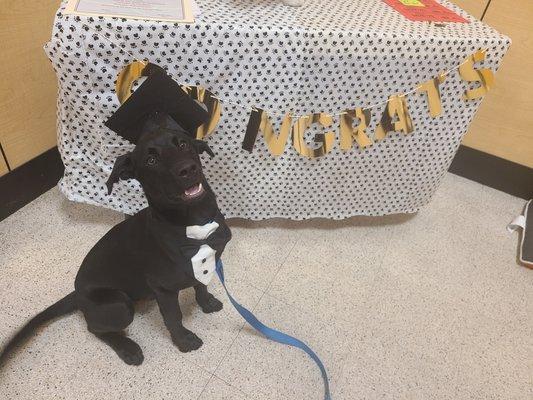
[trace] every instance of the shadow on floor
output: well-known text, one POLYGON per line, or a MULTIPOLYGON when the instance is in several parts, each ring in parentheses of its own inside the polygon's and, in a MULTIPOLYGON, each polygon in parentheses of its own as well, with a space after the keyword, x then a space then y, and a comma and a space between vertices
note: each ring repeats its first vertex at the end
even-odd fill
POLYGON ((252 221, 241 218, 231 218, 227 220, 230 227, 253 229, 269 228, 292 229, 319 229, 330 230, 354 227, 362 227, 395 225, 399 225, 407 222, 415 218, 417 214, 398 214, 382 216, 356 216, 342 220, 331 220, 323 218, 316 218, 298 221, 276 218, 259 221, 252 221))

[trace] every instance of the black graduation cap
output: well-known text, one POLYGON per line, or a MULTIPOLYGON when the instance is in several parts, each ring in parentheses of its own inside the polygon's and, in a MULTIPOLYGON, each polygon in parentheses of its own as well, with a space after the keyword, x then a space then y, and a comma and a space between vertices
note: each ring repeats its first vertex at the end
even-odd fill
POLYGON ((206 122, 209 117, 208 113, 186 93, 182 89, 177 83, 160 68, 154 68, 147 78, 105 123, 106 126, 135 145, 143 132, 143 128, 148 121, 155 118, 161 113, 169 115, 175 122, 189 133, 194 139, 197 128, 206 122))

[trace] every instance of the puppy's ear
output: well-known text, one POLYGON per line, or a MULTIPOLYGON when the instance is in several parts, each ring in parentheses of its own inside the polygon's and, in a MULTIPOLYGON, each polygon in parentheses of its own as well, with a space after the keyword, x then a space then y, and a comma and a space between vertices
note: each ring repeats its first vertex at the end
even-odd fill
POLYGON ((112 172, 106 183, 108 191, 108 195, 112 194, 113 185, 120 180, 125 180, 129 179, 134 178, 134 168, 133 163, 131 157, 131 152, 126 154, 118 157, 115 162, 112 172))
POLYGON ((205 152, 206 152, 212 159, 215 155, 209 146, 205 141, 195 139, 194 142, 194 144, 197 150, 198 154, 201 154, 205 152))

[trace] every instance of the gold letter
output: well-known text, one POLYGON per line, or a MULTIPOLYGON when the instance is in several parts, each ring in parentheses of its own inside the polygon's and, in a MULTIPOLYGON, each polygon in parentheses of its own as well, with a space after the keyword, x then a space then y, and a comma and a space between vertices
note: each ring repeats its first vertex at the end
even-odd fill
POLYGON ((149 64, 139 61, 134 61, 123 68, 119 75, 118 75, 115 89, 118 100, 122 104, 131 96, 132 92, 132 86, 134 82, 143 76, 143 72, 149 64))
POLYGON ((299 117, 293 127, 293 145, 297 152, 303 156, 311 158, 317 158, 326 154, 332 150, 335 139, 335 134, 331 131, 316 136, 314 141, 319 141, 322 143, 320 147, 314 149, 307 146, 305 139, 305 131, 314 123, 318 123, 324 127, 328 127, 332 125, 333 121, 331 115, 324 113, 315 113, 315 114, 299 117))
POLYGON ((459 67, 459 72, 462 79, 467 82, 480 82, 481 86, 474 89, 467 89, 463 97, 464 100, 470 100, 480 98, 490 90, 494 83, 494 73, 489 69, 483 69, 475 70, 474 64, 485 59, 485 50, 480 50, 467 58, 459 67))
POLYGON ((214 131, 220 120, 222 108, 218 99, 214 98, 213 94, 207 89, 195 86, 182 86, 182 89, 190 95, 194 99, 202 103, 206 106, 209 117, 208 121, 197 129, 196 136, 197 139, 202 139, 208 136, 214 131))
POLYGON ((282 122, 280 129, 280 134, 276 135, 273 128, 270 120, 266 112, 263 112, 261 118, 261 124, 259 129, 263 132, 264 138, 270 152, 275 156, 279 156, 284 152, 288 137, 289 137, 291 125, 292 125, 292 118, 290 114, 286 114, 282 122))
POLYGON ((340 145, 341 149, 346 151, 351 149, 353 143, 352 139, 355 139, 359 146, 362 148, 372 145, 372 142, 365 132, 366 128, 367 128, 371 118, 371 114, 370 110, 364 110, 360 107, 355 110, 346 110, 345 113, 340 116, 340 145), (358 118, 360 121, 357 127, 353 128, 353 122, 354 118, 358 118))
POLYGON ((275 133, 272 125, 267 113, 263 110, 258 108, 253 108, 251 112, 242 146, 242 148, 250 152, 252 152, 259 131, 262 131, 267 146, 272 155, 277 156, 281 155, 284 152, 289 135, 292 122, 292 117, 290 114, 286 114, 282 122, 279 135, 275 133))
POLYGON ((376 129, 376 140, 383 140, 389 131, 402 131, 406 135, 414 130, 411 118, 409 114, 407 103, 405 97, 401 95, 391 95, 382 116, 381 120, 376 129), (395 123, 393 121, 393 120, 396 115, 398 119, 395 123))
POLYGON ((419 92, 426 92, 429 106, 430 114, 433 118, 439 116, 442 112, 441 97, 440 93, 439 86, 446 79, 446 75, 441 74, 436 78, 432 79, 422 84, 418 89, 419 92))

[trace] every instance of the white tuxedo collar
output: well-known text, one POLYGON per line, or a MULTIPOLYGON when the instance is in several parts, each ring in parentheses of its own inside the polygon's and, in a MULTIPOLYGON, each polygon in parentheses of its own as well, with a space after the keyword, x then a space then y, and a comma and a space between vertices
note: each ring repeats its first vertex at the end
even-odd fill
POLYGON ((186 229, 186 236, 189 238, 199 240, 203 240, 207 239, 210 235, 218 229, 219 225, 218 223, 213 221, 207 224, 200 226, 201 225, 187 226, 186 229))

